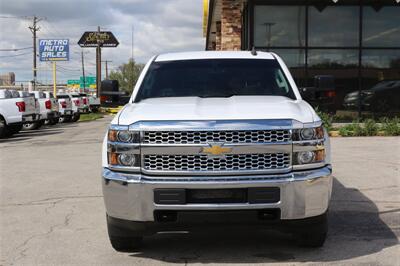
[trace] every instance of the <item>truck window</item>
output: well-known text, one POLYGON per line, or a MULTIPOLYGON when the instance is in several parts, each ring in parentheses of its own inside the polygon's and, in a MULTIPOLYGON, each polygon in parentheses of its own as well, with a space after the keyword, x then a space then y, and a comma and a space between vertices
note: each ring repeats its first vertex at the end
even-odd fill
POLYGON ((296 99, 292 89, 277 60, 251 59, 201 59, 199 60, 181 60, 173 61, 153 62, 149 68, 143 81, 136 97, 135 102, 148 98, 171 97, 200 97, 204 98, 213 97, 252 96, 260 95, 283 96, 296 99))

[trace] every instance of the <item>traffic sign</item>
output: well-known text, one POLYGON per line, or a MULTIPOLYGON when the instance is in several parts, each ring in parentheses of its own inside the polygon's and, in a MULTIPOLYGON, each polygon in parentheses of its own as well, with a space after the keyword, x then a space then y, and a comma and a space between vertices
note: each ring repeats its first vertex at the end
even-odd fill
POLYGON ((40 61, 69 61, 69 40, 67 39, 40 39, 39 42, 39 53, 40 61))
POLYGON ((84 33, 78 42, 78 44, 82 47, 99 47, 97 46, 104 47, 116 47, 120 44, 119 43, 115 36, 114 36, 112 32, 108 31, 90 31, 84 33))

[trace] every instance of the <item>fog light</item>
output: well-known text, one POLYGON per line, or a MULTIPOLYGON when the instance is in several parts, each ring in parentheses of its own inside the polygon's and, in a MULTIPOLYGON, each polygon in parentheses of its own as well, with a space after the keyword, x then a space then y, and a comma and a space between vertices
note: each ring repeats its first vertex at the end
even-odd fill
POLYGON ((302 129, 300 133, 301 135, 302 140, 310 140, 314 138, 315 134, 315 129, 313 128, 306 128, 302 129))
POLYGON ((297 157, 299 165, 300 164, 308 164, 313 162, 315 156, 314 152, 309 151, 305 151, 303 152, 299 152, 297 157))
POLYGON ((118 159, 121 165, 126 166, 131 166, 135 164, 135 156, 130 154, 120 154, 118 157, 118 159))
POLYGON ((130 142, 132 138, 132 136, 131 132, 127 131, 119 131, 118 134, 118 140, 122 142, 130 142))

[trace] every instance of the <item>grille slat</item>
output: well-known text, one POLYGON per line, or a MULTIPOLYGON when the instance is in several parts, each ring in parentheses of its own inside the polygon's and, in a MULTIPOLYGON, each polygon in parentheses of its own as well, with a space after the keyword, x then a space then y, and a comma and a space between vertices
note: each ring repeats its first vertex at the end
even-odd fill
POLYGON ((197 155, 144 155, 144 169, 151 171, 211 171, 230 171, 257 170, 280 169, 284 169, 290 166, 290 153, 276 153, 272 154, 268 153, 263 154, 231 154, 227 155, 223 158, 218 157, 210 158, 206 155, 201 154, 197 155))
POLYGON ((250 130, 248 131, 145 131, 143 137, 142 143, 147 144, 204 144, 212 142, 235 143, 250 143, 287 142, 291 140, 291 135, 290 130, 250 130))

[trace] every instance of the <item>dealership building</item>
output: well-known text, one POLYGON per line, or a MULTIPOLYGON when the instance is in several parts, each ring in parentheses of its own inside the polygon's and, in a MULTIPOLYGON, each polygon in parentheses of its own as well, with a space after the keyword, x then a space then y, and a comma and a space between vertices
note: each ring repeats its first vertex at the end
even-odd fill
POLYGON ((206 41, 206 50, 249 50, 253 49, 274 52, 281 56, 289 67, 299 87, 305 88, 315 86, 317 77, 325 76, 332 77, 334 86, 333 91, 326 97, 335 97, 335 110, 342 109, 346 102, 351 110, 351 96, 356 99, 353 103, 358 103, 357 108, 368 109, 368 103, 364 103, 363 92, 352 96, 350 92, 374 91, 374 106, 380 105, 380 111, 387 112, 398 108, 400 97, 400 0, 294 0, 209 0, 207 26, 205 31, 206 41), (387 97, 388 93, 394 97, 387 97), (385 97, 381 96, 386 93, 385 97))

